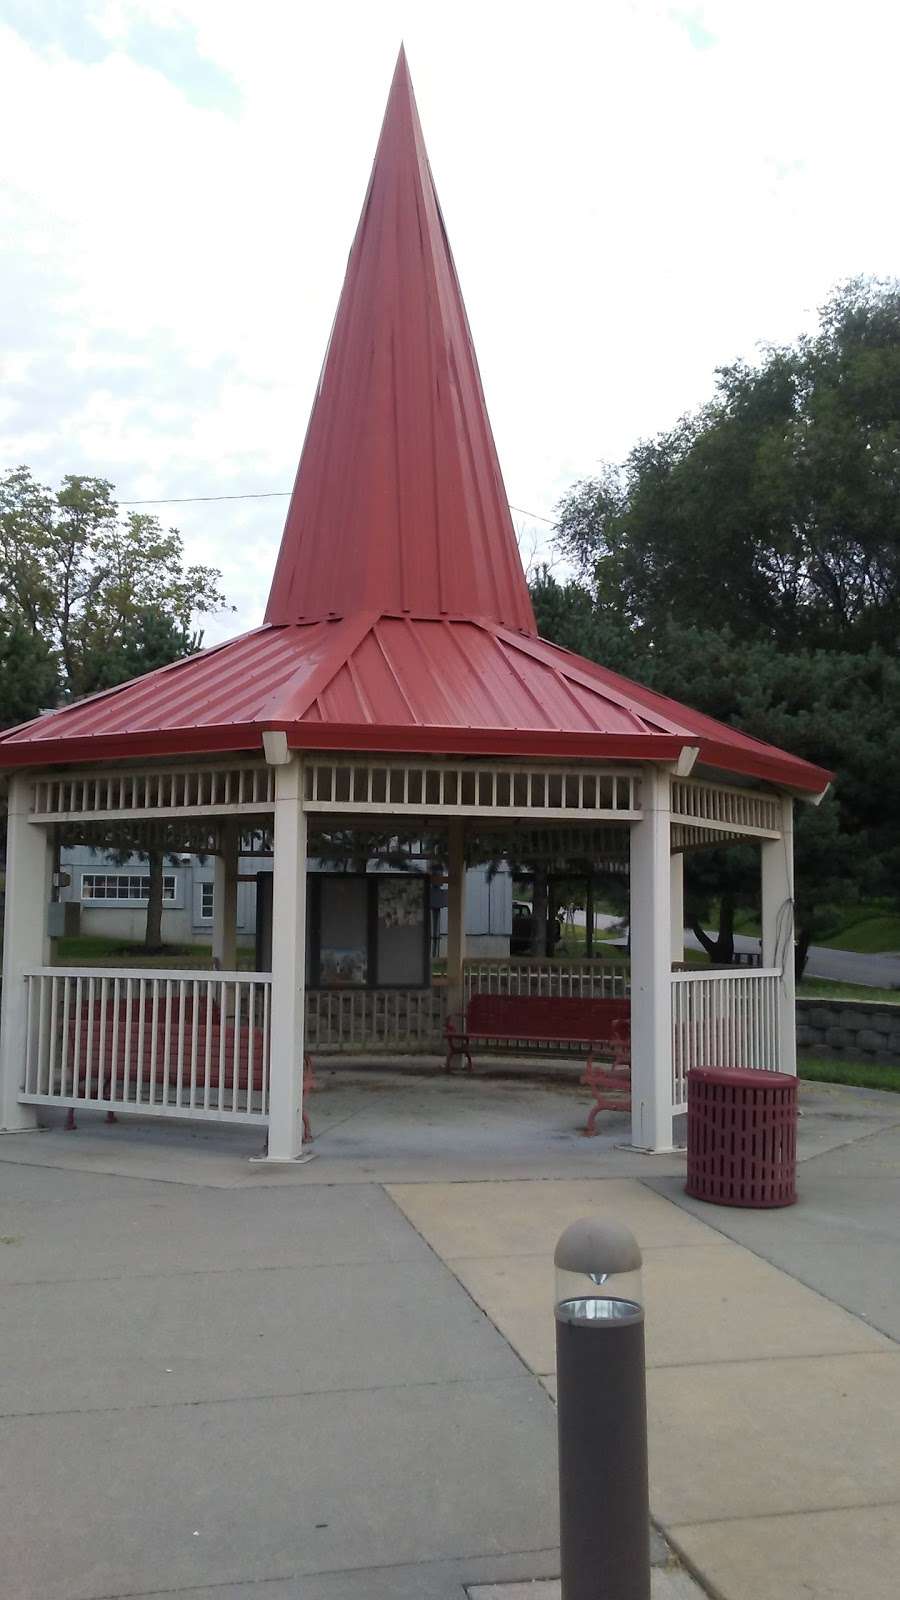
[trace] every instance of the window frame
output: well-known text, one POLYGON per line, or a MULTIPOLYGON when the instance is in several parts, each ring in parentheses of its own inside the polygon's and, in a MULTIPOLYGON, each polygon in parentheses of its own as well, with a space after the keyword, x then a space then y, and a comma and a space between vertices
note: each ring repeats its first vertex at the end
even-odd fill
MULTIPOLYGON (((83 869, 81 873, 80 896, 82 905, 92 908, 122 907, 127 908, 146 907, 149 896, 149 873, 126 871, 98 871, 94 869, 83 869), (129 893, 124 895, 104 893, 98 895, 92 891, 97 882, 102 881, 107 886, 111 882, 128 884, 129 893), (136 894, 131 892, 135 885, 147 886, 136 894)), ((176 872, 171 871, 163 873, 163 908, 178 908, 178 880, 176 872)))

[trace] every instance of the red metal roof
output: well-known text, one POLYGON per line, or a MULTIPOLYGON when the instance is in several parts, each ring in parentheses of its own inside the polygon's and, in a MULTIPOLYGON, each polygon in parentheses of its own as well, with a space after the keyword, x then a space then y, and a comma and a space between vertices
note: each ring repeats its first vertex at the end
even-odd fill
POLYGON ((405 60, 401 53, 285 527, 264 626, 205 652, 47 715, 0 737, 0 767, 261 749, 263 730, 284 729, 293 748, 629 761, 674 761, 685 745, 696 745, 708 765, 816 794, 831 775, 539 639, 518 554, 462 300, 429 169, 405 60))
POLYGON ((510 627, 536 631, 486 407, 471 334, 420 127, 405 55, 401 49, 368 187, 312 412, 287 518, 266 613, 266 622, 290 623, 365 611, 489 617, 510 627))
POLYGON ((676 760, 684 745, 699 745, 701 762, 810 792, 822 791, 830 774, 656 694, 534 636, 501 627, 491 621, 366 614, 345 620, 264 627, 209 651, 35 721, 0 740, 0 765, 27 765, 79 760, 260 748, 263 729, 284 729, 292 748, 631 761, 676 760))

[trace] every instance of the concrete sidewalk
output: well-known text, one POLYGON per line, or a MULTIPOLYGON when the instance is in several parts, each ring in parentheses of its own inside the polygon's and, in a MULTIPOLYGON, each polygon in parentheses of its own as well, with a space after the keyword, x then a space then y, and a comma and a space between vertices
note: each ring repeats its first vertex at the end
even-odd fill
MULTIPOLYGON (((801 1187, 814 1201, 766 1219, 766 1238, 737 1238, 758 1220, 739 1213, 691 1215, 678 1190, 679 1158, 657 1161, 613 1148, 622 1131, 612 1121, 604 1139, 583 1139, 584 1092, 560 1085, 328 1074, 312 1106, 319 1158, 296 1172, 247 1167, 254 1136, 83 1120, 80 1132, 24 1135, 0 1143, 0 1481, 3 1485, 0 1560, 3 1600, 94 1600, 181 1595, 216 1600, 463 1600, 464 1592, 557 1574, 551 1249, 563 1225, 588 1209, 609 1211, 631 1223, 646 1249, 653 1511, 693 1569, 723 1600, 787 1600, 839 1594, 881 1600, 897 1592, 900 1381, 888 1293, 878 1289, 897 1236, 875 1228, 883 1185, 897 1184, 900 1101, 850 1090, 807 1096, 801 1187), (827 1267, 824 1214, 836 1181, 846 1273, 835 1296, 813 1278, 827 1267), (875 1328, 833 1300, 884 1302, 875 1328), (867 1280, 868 1242, 875 1236, 875 1267, 867 1280)), ((685 1571, 660 1565, 654 1593, 680 1599, 693 1586, 685 1571)))

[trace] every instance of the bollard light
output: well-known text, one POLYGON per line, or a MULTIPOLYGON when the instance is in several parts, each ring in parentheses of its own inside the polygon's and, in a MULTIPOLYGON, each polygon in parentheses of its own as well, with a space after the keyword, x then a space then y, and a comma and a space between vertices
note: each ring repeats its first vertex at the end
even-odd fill
POLYGON ((614 1301, 629 1302, 638 1306, 643 1304, 641 1251, 632 1233, 623 1224, 611 1219, 586 1216, 567 1227, 557 1242, 554 1257, 557 1305, 566 1301, 587 1298, 607 1303, 597 1307, 593 1315, 616 1315, 609 1303, 614 1301))
POLYGON ((650 1600, 649 1520, 644 1337, 640 1247, 628 1229, 613 1220, 588 1217, 573 1223, 560 1237, 555 1252, 561 1578, 562 1600, 650 1600))

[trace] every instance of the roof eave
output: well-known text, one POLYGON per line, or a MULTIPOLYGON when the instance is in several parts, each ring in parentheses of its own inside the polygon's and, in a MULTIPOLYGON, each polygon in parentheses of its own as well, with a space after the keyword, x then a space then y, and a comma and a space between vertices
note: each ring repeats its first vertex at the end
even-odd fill
MULTIPOLYGON (((349 751, 396 755, 440 755, 503 759, 545 759, 555 761, 677 762, 685 743, 684 736, 669 734, 606 734, 589 731, 467 728, 463 727, 353 724, 283 721, 267 718, 264 729, 285 731, 292 751, 349 751)), ((38 767, 83 762, 90 763, 262 751, 263 723, 250 723, 57 739, 11 739, 0 742, 0 768, 38 767)), ((699 760, 728 774, 762 780, 780 788, 814 796, 821 794, 833 777, 828 771, 776 751, 750 753, 708 740, 699 740, 699 760)))

